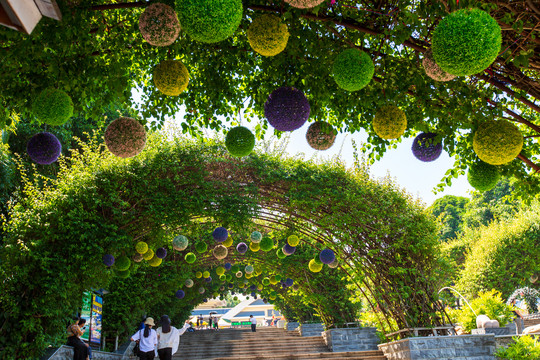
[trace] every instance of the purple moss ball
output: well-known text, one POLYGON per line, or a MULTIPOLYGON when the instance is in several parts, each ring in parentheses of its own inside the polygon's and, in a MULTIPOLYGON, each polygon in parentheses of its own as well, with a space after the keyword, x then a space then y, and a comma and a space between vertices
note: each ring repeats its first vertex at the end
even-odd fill
POLYGON ((243 242, 242 242, 238 244, 236 250, 241 254, 245 254, 247 252, 248 248, 247 244, 246 244, 243 242))
POLYGON ((185 294, 186 293, 182 290, 178 290, 175 295, 178 299, 180 299, 184 298, 185 294))
POLYGON ((209 283, 212 282, 212 277, 210 276, 207 278, 205 278, 205 281, 209 283))
POLYGON ((250 290, 255 291, 257 288, 257 286, 255 285, 251 285, 250 288, 250 290))
POLYGON ((114 265, 115 259, 113 255, 109 254, 105 254, 102 259, 103 259, 103 262, 106 266, 110 267, 114 265))
POLYGON ((441 155, 442 151, 442 142, 434 140, 438 134, 432 133, 422 133, 414 139, 412 147, 412 151, 415 157, 419 160, 426 162, 430 162, 436 160, 441 155))
POLYGON ((155 253, 156 257, 161 258, 161 259, 165 258, 167 254, 167 250, 165 248, 161 247, 162 248, 158 248, 155 253))
POLYGON ((291 255, 295 253, 296 247, 290 246, 288 243, 283 246, 282 250, 285 255, 291 255))
POLYGON ((228 262, 226 264, 225 262, 224 268, 228 271, 232 268, 232 264, 228 262))
POLYGON ((32 160, 38 164, 43 165, 49 165, 56 161, 60 155, 61 151, 61 144, 55 135, 48 132, 42 132, 35 135, 28 141, 27 146, 27 152, 29 156, 32 160))
POLYGON ((304 94, 300 91, 292 87, 282 87, 273 91, 268 98, 264 106, 265 116, 270 124, 277 130, 282 131, 293 131, 300 128, 306 122, 309 117, 310 111, 310 105, 304 94))
POLYGON ((333 250, 329 249, 325 249, 323 250, 322 250, 319 256, 319 258, 323 264, 328 264, 332 263, 335 259, 335 255, 333 250))
POLYGON ((293 286, 294 282, 291 278, 287 278, 285 281, 285 285, 288 287, 289 287, 293 286))
POLYGON ((223 227, 218 227, 213 231, 212 235, 215 241, 220 243, 226 241, 228 237, 228 230, 223 227))
POLYGON ((231 283, 229 283, 228 286, 229 289, 231 289, 235 286, 231 283))

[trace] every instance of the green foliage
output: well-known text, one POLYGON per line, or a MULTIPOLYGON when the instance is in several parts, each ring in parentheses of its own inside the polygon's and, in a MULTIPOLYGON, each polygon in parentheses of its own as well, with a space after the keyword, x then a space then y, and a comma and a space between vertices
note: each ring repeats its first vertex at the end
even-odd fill
POLYGON ((462 218, 466 210, 466 207, 470 200, 464 197, 459 197, 451 195, 446 195, 438 199, 427 209, 437 220, 440 226, 439 235, 441 241, 447 241, 456 237, 458 233, 462 230, 462 218))
POLYGON ((524 302, 527 310, 529 314, 539 313, 540 311, 538 307, 538 303, 540 300, 540 292, 534 288, 526 287, 516 289, 508 299, 508 304, 514 304, 515 300, 520 300, 524 302))
POLYGON ((485 162, 492 165, 500 165, 505 164, 515 159, 522 149, 523 145, 523 136, 517 126, 507 121, 502 121, 490 120, 482 123, 474 134, 473 143, 473 147, 475 152, 480 159, 485 162))
POLYGON ((253 50, 264 56, 274 56, 282 52, 286 48, 289 36, 287 25, 281 22, 279 18, 274 15, 268 14, 257 17, 252 23, 251 23, 247 31, 247 38, 253 50))
POLYGON ((495 356, 500 359, 511 360, 531 360, 540 358, 540 343, 538 339, 529 335, 523 335, 525 336, 513 337, 514 341, 507 347, 499 347, 495 353, 495 356))
POLYGON ((373 128, 377 135, 384 139, 397 139, 403 135, 407 127, 407 119, 405 113, 397 107, 392 105, 386 105, 377 110, 373 122, 373 128))
POLYGON ((248 155, 252 152, 255 145, 255 137, 249 129, 242 126, 238 126, 231 129, 227 134, 225 141, 225 145, 230 154, 236 157, 243 157, 248 155))
POLYGON ((434 59, 441 69, 453 75, 462 76, 472 75, 481 72, 494 62, 501 48, 502 37, 500 25, 487 13, 478 9, 461 9, 446 16, 437 26, 433 34, 432 47, 434 59))
POLYGON ((73 102, 67 93, 61 90, 49 88, 42 91, 33 102, 32 107, 34 114, 40 122, 50 125, 61 125, 68 121, 73 115, 73 102))
POLYGON ((347 49, 338 55, 333 65, 333 77, 339 87, 348 91, 356 91, 365 87, 371 80, 375 70, 373 62, 368 54, 357 49, 347 49))
POLYGON ((479 191, 486 191, 490 190, 496 186, 500 178, 500 174, 497 167, 489 164, 482 161, 478 161, 470 165, 468 170, 467 177, 469 184, 479 191))
POLYGON ((153 71, 153 82, 160 92, 169 96, 177 96, 187 89, 189 81, 189 73, 186 67, 180 60, 164 60, 155 67, 153 71))

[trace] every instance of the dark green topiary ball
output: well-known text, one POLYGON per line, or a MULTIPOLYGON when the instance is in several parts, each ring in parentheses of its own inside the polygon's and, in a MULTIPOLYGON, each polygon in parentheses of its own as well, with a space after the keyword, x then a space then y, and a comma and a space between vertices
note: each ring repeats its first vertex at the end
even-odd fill
POLYGON ((357 49, 349 49, 340 53, 335 60, 333 67, 333 76, 338 86, 348 91, 356 91, 365 87, 371 80, 374 74, 374 66, 373 62, 368 54, 357 49))
POLYGON ((185 261, 190 264, 194 263, 196 260, 196 256, 195 254, 190 252, 185 255, 185 261))
POLYGON ((180 23, 182 29, 187 32, 190 37, 197 41, 205 43, 215 43, 226 39, 234 34, 241 21, 243 13, 242 0, 176 0, 176 9, 180 23))
POLYGON ((260 243, 260 249, 263 251, 267 252, 271 250, 274 246, 274 241, 270 237, 264 236, 260 243))
POLYGON ((448 15, 439 23, 434 32, 432 42, 433 57, 442 70, 454 75, 461 76, 473 75, 482 71, 491 65, 500 52, 502 39, 501 28, 489 14, 479 9, 461 9, 448 15))
POLYGON ((206 242, 202 241, 200 241, 196 243, 195 248, 198 253, 203 253, 207 251, 207 246, 206 242))
POLYGON ((252 151, 254 147, 255 143, 255 137, 250 130, 242 126, 238 126, 231 129, 228 133, 226 137, 225 143, 226 147, 230 154, 236 157, 241 157, 249 155, 252 151))
POLYGON ((33 102, 33 111, 40 122, 55 126, 57 125, 61 125, 68 121, 73 114, 74 107, 71 98, 64 91, 50 88, 42 91, 33 102))
POLYGON ((469 166, 467 177, 469 184, 479 191, 488 191, 495 187, 498 182, 500 178, 500 174, 498 169, 496 166, 488 164, 482 161, 477 161, 469 166))
POLYGON ((129 269, 131 265, 131 260, 126 256, 122 256, 118 258, 115 263, 116 269, 119 271, 125 271, 129 269))

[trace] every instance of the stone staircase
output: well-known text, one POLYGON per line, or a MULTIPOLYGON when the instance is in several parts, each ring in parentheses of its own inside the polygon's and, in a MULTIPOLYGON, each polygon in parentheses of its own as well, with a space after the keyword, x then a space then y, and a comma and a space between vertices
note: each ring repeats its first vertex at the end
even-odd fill
POLYGON ((302 337, 295 331, 287 331, 283 329, 271 328, 258 328, 256 333, 252 333, 250 329, 223 329, 217 332, 210 330, 202 330, 191 333, 185 333, 181 338, 181 342, 178 352, 173 356, 174 360, 255 360, 276 360, 309 359, 328 360, 332 359, 363 360, 386 360, 381 351, 340 352, 334 353, 329 351, 323 340, 322 336, 308 337, 302 337))

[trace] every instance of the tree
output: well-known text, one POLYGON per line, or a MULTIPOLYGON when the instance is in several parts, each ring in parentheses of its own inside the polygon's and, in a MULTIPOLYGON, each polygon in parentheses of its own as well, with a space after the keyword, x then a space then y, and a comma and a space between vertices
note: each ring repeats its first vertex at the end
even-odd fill
POLYGON ((434 202, 428 210, 430 212, 436 217, 440 227, 439 234, 440 241, 447 241, 450 239, 455 238, 462 228, 462 218, 466 208, 469 203, 469 198, 461 197, 451 195, 447 195, 443 197, 434 201, 434 202))

